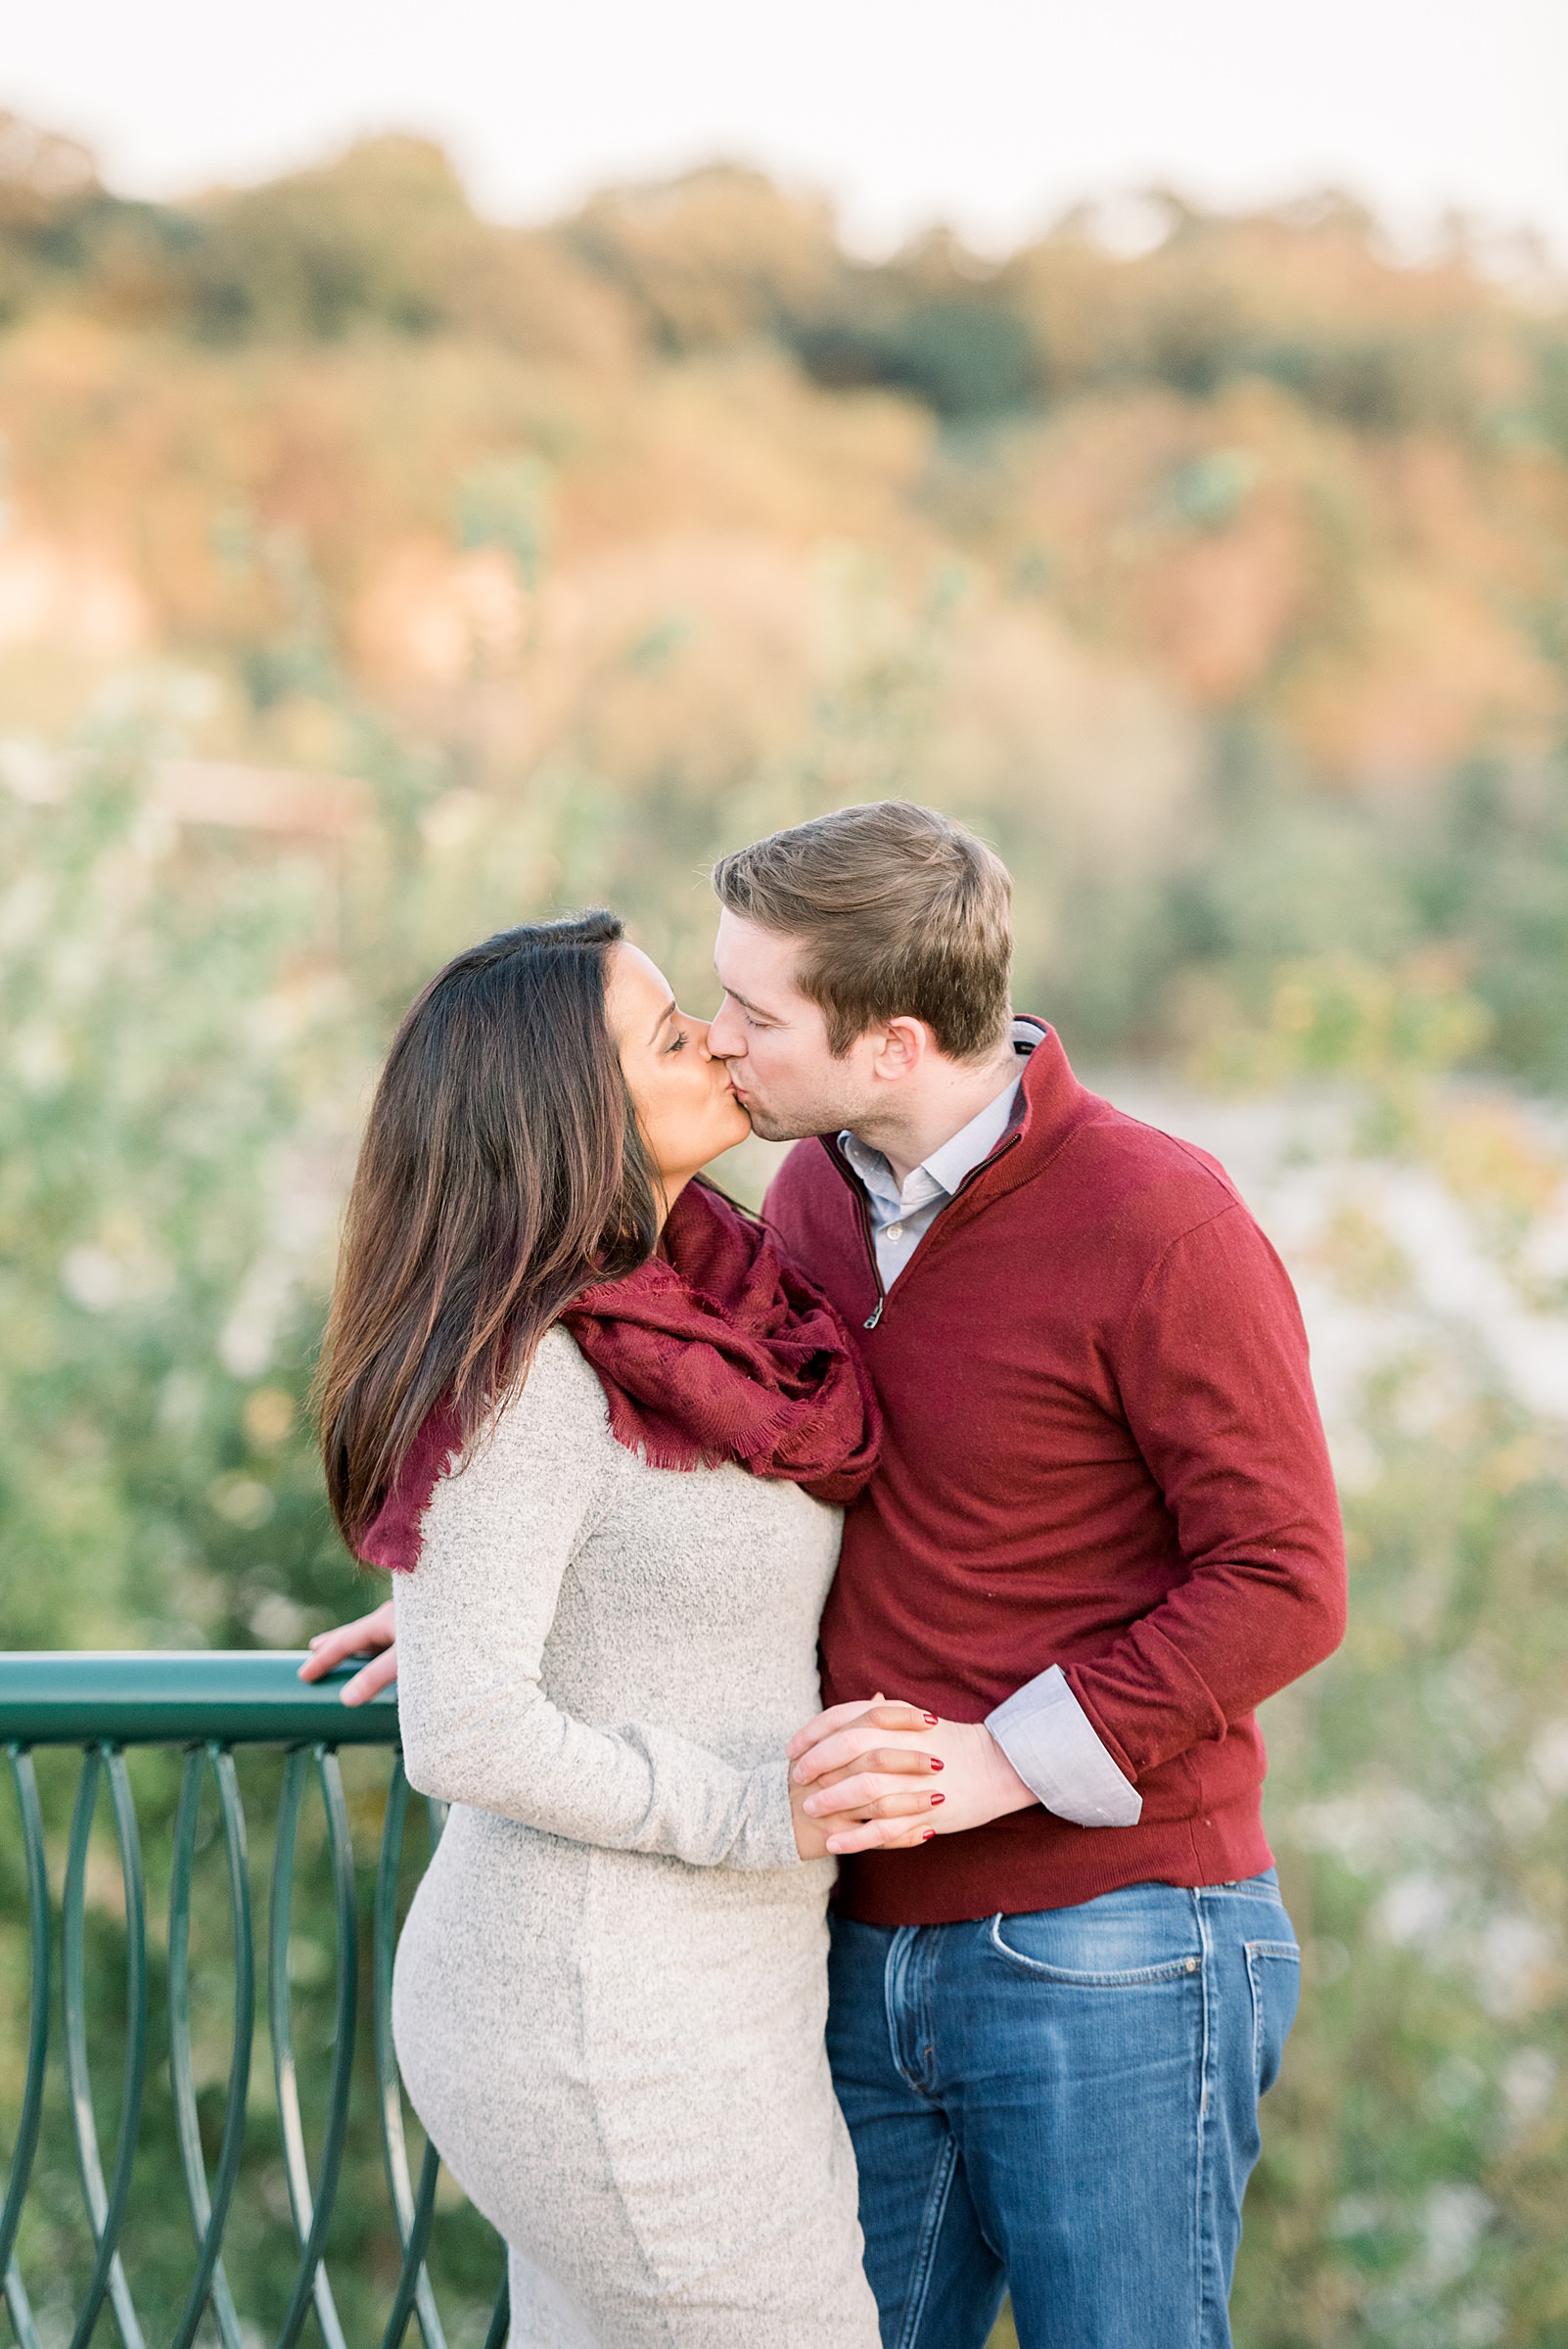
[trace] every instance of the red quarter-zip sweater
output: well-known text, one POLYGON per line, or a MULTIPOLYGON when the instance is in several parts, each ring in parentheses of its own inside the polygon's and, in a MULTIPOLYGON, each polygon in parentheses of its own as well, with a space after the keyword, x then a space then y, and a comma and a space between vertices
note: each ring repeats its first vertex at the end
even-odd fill
POLYGON ((1271 1864, 1259 1808, 1266 1758, 1253 1708, 1331 1652, 1343 1634, 1344 1539, 1296 1301, 1288 1276, 1216 1160, 1130 1118, 1078 1084, 1054 1032, 1042 1027, 1010 1130, 937 1219, 883 1302, 863 1196, 831 1138, 797 1144, 770 1187, 763 1215, 856 1332, 886 1418, 879 1470, 846 1519, 840 1568, 820 1628, 825 1703, 898 1695, 956 1720, 979 1721, 1031 1678, 1057 1662, 1110 1754, 1142 1795, 1141 1821, 1131 1828, 1082 1827, 1036 1807, 906 1852, 858 1855, 842 1862, 838 1903, 850 1916, 889 1925, 931 1923, 1068 1905, 1142 1880, 1197 1886, 1247 1877, 1271 1864))

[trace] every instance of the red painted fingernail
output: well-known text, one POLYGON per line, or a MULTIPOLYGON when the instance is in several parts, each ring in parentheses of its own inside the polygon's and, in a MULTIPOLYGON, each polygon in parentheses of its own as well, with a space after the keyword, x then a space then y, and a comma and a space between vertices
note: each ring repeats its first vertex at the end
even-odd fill
POLYGON ((925 1712, 923 1718, 928 1726, 938 1726, 939 1722, 939 1717, 930 1712, 925 1712))
POLYGON ((943 1760, 937 1757, 928 1757, 929 1767, 932 1772, 941 1772, 945 1767, 943 1760))
POLYGON ((941 1792, 932 1792, 930 1796, 930 1803, 934 1806, 942 1804, 945 1800, 945 1795, 941 1792))
POLYGON ((937 1831, 933 1828, 928 1828, 924 1834, 921 1840, 933 1840, 937 1831))

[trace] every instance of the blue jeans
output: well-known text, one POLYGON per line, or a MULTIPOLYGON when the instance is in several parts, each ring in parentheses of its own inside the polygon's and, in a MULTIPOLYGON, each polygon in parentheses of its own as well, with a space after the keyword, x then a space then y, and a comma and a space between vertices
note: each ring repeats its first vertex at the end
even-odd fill
POLYGON ((1228 2302, 1245 2187, 1259 2152, 1258 2100, 1273 2080, 1298 2001, 1300 1953, 1273 1873, 1195 1891, 1154 1882, 1114 1892, 1080 1906, 939 1926, 889 1928, 834 1917, 828 2041, 835 2084, 856 2149, 868 2275, 879 2305, 884 2349, 981 2349, 1009 2289, 1022 2349, 1229 2349, 1228 2302))

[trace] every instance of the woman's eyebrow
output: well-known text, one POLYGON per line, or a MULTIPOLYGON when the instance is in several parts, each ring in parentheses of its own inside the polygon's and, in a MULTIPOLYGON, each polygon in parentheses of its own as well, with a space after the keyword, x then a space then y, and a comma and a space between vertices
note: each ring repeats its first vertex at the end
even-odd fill
POLYGON ((672 997, 661 1014, 649 1038, 650 1042, 655 1041, 665 1025, 677 1013, 678 1005, 672 997))

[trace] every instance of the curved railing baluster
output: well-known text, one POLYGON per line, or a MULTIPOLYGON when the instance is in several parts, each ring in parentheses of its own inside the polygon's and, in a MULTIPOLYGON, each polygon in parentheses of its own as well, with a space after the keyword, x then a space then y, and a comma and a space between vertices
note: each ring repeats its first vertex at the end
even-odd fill
POLYGON ((509 2270, 504 2264, 502 2279, 483 2349, 503 2349, 508 2339, 510 2321, 509 2292, 509 2270))
MULTIPOLYGON (((389 1786, 376 1883, 373 1945, 373 1983, 376 2058, 383 2145, 389 2188, 403 2257, 393 2305, 383 2336, 382 2349, 399 2349, 410 2314, 416 2309, 426 2349, 446 2349, 425 2260, 434 2214, 439 2158, 435 2145, 427 2141, 417 2193, 412 2186, 403 2121, 400 2079, 392 2031, 392 1990, 396 1938, 398 1873, 404 1836, 409 1788, 400 1755, 395 1757, 389 1786)), ((444 1806, 431 1805, 433 1850, 444 1819, 444 1806)))
POLYGON ((14 1740, 7 1748, 21 1819, 27 1889, 31 1967, 27 2064, 22 2108, 0 2218, 0 2271, 9 2312, 22 2349, 37 2349, 37 2338, 27 2295, 14 2256, 23 2202, 38 2143, 47 2052, 50 1983, 50 1918, 46 1846, 31 1752, 14 1740))
MULTIPOLYGON (((40 2349, 18 2249, 28 2191, 35 2193, 48 2059, 53 1953, 48 1850, 31 1753, 42 1746, 82 1753, 66 1863, 63 1950, 65 2084, 93 2246, 85 2295, 51 2349, 103 2349, 98 2324, 110 2305, 125 2349, 145 2349, 121 2255, 144 2094, 148 2020, 148 1948, 139 1825, 122 1748, 131 1744, 188 1751, 173 1830, 168 1951, 170 2063, 176 2133, 197 2245, 183 2308, 168 2349, 245 2349, 253 2329, 239 2321, 225 2271, 224 2231, 233 2224, 254 2041, 258 1920, 253 1920, 237 1748, 287 1748, 269 1924, 269 2001, 279 2122, 300 2260, 276 2349, 296 2349, 313 2308, 324 2349, 346 2349, 323 2255, 345 2157, 356 2014, 355 1887, 347 1817, 336 1753, 339 1743, 396 1748, 397 1723, 393 1692, 345 1713, 336 1688, 300 1682, 298 1656, 249 1651, 233 1654, 0 1654, 0 1727, 19 1799, 31 1951, 30 2024, 21 2109, 0 2203, 0 2278, 18 2349, 40 2349), (313 1773, 322 1796, 337 1923, 336 2040, 315 2176, 307 2156, 292 2033, 288 1960, 300 1816, 313 1773), (235 1958, 233 2028, 224 2117, 209 2175, 204 2151, 193 2045, 191 1910, 207 1875, 195 1864, 208 1765, 214 1773, 225 1849, 235 1958), (101 2142, 90 2064, 89 1982, 86 1904, 106 1773, 124 1894, 127 2041, 113 2158, 101 2142)), ((382 2144, 402 2261, 382 2349, 408 2349, 411 2317, 419 2319, 419 2349, 446 2349, 427 2268, 439 2161, 428 2143, 414 2180, 391 2027, 391 1992, 409 1789, 395 1762, 377 1877, 373 1974, 382 2144)), ((508 2293, 503 2276, 484 2349, 504 2349, 509 2330, 508 2293)), ((442 1807, 431 1804, 432 1847, 439 1836, 442 1807)))
POLYGON ((295 1748, 288 1756, 280 1804, 273 1875, 269 1946, 269 2004, 274 2074, 290 2201, 301 2254, 293 2292, 275 2349, 293 2349, 312 2298, 327 2349, 346 2349, 322 2254, 336 2193, 346 2133, 356 2017, 356 1918, 351 1845, 340 1768, 335 1751, 319 1743, 310 1749, 295 1748), (311 2181, 305 2149, 293 2047, 288 1958, 296 1844, 308 1768, 313 1760, 325 1811, 337 1914, 337 1988, 335 2046, 321 2156, 315 2180, 311 2181))
POLYGON ((107 1742, 84 1752, 71 1829, 63 1915, 63 1962, 67 2074, 72 2125, 84 2193, 97 2249, 93 2269, 69 2348, 85 2349, 106 2296, 111 2298, 124 2349, 145 2349, 117 2247, 125 2217, 144 2089, 148 2015, 144 1887, 133 1799, 123 1753, 107 1742), (112 2178, 106 2190, 93 2105, 87 2053, 84 1968, 85 1870, 101 1765, 107 1771, 119 1853, 126 1921, 127 2042, 119 2122, 112 2178))
POLYGON ((243 2150, 254 2016, 254 1960, 245 1819, 232 1755, 217 1742, 188 1751, 181 1782, 170 1887, 168 1972, 171 2081, 180 2154, 198 2245, 198 2264, 171 2349, 188 2349, 209 2298, 224 2349, 243 2349, 242 2332, 220 2255, 223 2233, 243 2150), (214 2181, 208 2193, 193 2070, 189 1975, 190 1902, 202 1789, 209 1762, 217 1787, 227 1862, 235 1969, 232 2050, 223 2127, 214 2181))
POLYGON ((6 2270, 5 2286, 5 2300, 21 2349, 41 2349, 29 2300, 20 2272, 13 2257, 6 2270))

